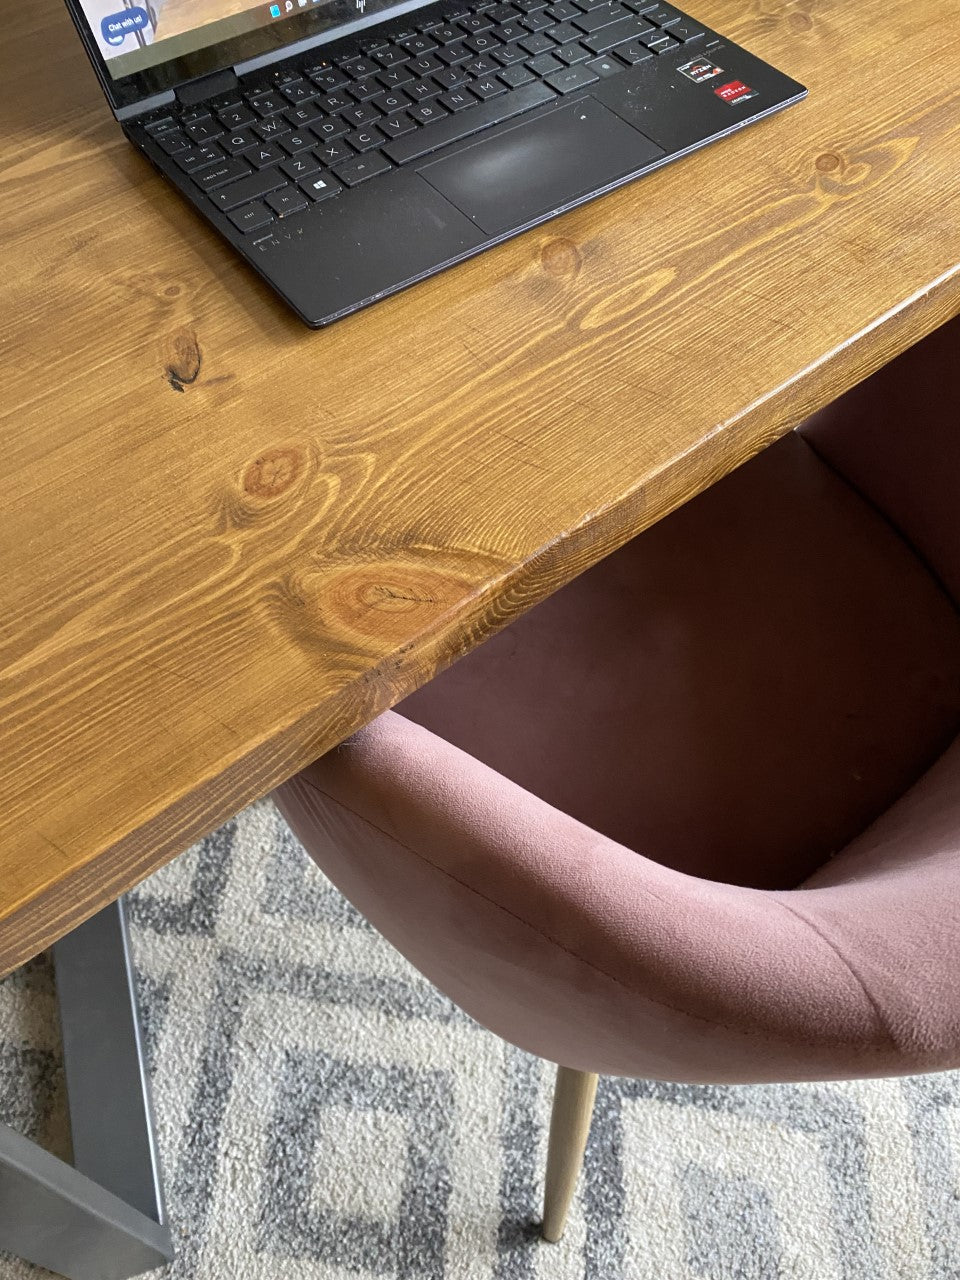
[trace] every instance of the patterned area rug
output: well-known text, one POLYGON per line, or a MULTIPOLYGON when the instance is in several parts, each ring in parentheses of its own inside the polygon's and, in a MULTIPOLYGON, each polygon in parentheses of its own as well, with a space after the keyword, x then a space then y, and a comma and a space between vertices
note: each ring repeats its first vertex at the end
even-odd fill
MULTIPOLYGON (((547 1247, 536 1236, 552 1073, 543 1063, 501 1043, 452 1007, 367 926, 313 867, 269 802, 252 807, 144 884, 130 899, 169 1210, 179 1252, 160 1280, 751 1280, 958 1280, 960 1276, 960 1075, 831 1086, 700 1088, 616 1080, 602 1081, 582 1184, 563 1243, 547 1247)), ((68 1147, 51 970, 43 957, 0 984, 0 1118, 63 1155, 68 1147)), ((1 1280, 38 1280, 48 1274, 0 1254, 1 1280)))

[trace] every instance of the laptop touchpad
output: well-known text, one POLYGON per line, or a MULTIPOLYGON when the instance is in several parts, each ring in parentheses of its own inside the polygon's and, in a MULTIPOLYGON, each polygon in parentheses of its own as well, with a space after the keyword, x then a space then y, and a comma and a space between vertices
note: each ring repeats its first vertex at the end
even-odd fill
POLYGON ((521 122, 452 156, 424 166, 419 173, 487 233, 492 235, 516 228, 542 215, 557 211, 578 197, 638 171, 664 154, 662 149, 590 96, 538 118, 521 122))

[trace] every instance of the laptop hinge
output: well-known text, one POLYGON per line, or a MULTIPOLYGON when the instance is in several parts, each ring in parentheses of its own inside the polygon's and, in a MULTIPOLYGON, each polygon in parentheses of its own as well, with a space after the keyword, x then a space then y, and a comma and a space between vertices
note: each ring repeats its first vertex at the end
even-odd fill
POLYGON ((215 95, 235 89, 239 83, 238 78, 232 67, 219 72, 193 80, 177 88, 175 96, 183 106, 192 106, 215 95))

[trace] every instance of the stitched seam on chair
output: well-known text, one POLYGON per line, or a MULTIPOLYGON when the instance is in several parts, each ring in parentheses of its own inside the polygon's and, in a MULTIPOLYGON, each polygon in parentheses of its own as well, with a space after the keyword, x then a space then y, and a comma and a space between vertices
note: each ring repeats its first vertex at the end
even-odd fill
POLYGON ((896 1052, 903 1052, 886 1016, 860 974, 852 963, 823 931, 798 908, 779 898, 775 900, 794 917, 805 925, 827 946, 857 983, 871 1007, 881 1029, 896 1052))
POLYGON ((599 974, 633 996, 678 1015, 714 1028, 721 1028, 733 1034, 750 1039, 761 1038, 782 1043, 790 1043, 782 1037, 776 1037, 765 1031, 749 1032, 724 1022, 702 1016, 655 998, 630 986, 592 961, 574 951, 532 923, 437 864, 425 855, 397 838, 394 834, 383 829, 370 819, 301 776, 301 781, 310 789, 329 800, 440 873, 519 923, 572 958, 599 974))

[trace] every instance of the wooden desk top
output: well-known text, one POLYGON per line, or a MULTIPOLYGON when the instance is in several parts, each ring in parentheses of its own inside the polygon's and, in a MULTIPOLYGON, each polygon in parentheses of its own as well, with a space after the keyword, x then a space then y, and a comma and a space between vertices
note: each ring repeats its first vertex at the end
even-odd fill
POLYGON ((936 0, 886 0, 882 24, 843 0, 689 0, 694 13, 810 86, 808 102, 321 333, 307 332, 137 155, 115 126, 60 0, 38 0, 6 12, 0 54, 0 165, 3 507, 0 516, 0 971, 16 965, 555 588, 755 452, 960 309, 960 10, 936 0))

